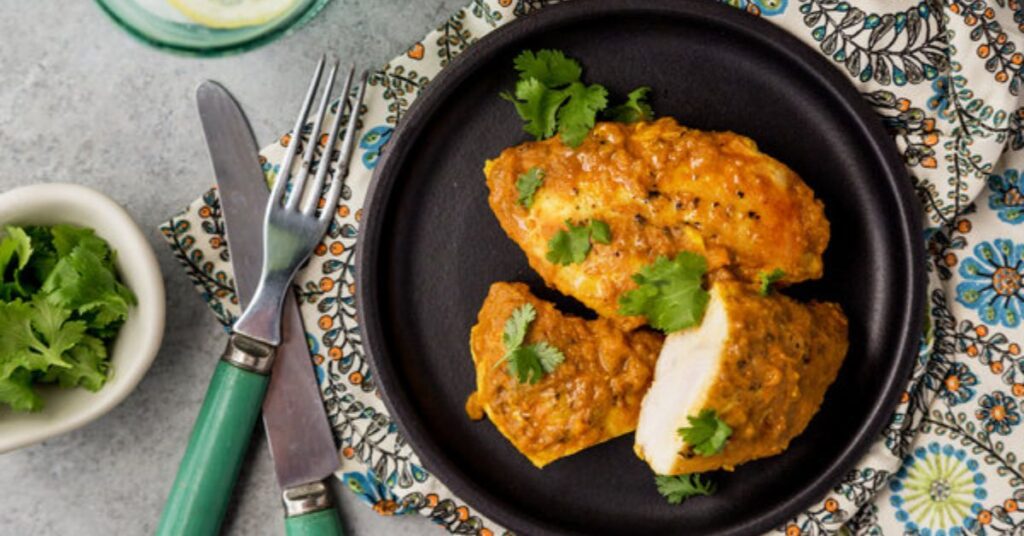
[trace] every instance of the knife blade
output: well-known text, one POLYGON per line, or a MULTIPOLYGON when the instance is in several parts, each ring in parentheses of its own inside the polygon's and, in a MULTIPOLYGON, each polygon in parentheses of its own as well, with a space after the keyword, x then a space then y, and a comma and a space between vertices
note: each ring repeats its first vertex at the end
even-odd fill
MULTIPOLYGON (((339 467, 340 462, 313 368, 299 310, 293 294, 289 293, 283 311, 282 338, 272 370, 270 383, 262 406, 264 423, 276 475, 289 517, 331 508, 325 480, 339 467)), ((259 164, 257 147, 245 116, 233 97, 219 84, 207 80, 198 87, 196 97, 216 176, 230 257, 232 261, 238 298, 243 308, 249 302, 257 285, 263 252, 261 232, 265 208, 269 192, 263 172, 259 164)))

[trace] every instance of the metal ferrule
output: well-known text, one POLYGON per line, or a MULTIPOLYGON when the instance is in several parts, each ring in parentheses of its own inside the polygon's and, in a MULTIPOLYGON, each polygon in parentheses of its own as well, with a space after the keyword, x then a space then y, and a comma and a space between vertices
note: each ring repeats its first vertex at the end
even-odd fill
POLYGON ((239 368, 260 374, 265 375, 270 373, 276 353, 276 347, 264 343, 237 333, 232 333, 221 359, 239 368))
POLYGON ((282 496, 287 518, 297 516, 331 508, 332 504, 328 487, 322 481, 318 481, 289 488, 283 491, 282 496))

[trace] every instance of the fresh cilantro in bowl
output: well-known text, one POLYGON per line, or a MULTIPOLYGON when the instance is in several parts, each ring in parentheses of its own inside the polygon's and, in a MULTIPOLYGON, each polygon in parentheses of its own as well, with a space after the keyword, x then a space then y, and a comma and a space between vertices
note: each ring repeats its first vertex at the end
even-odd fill
POLYGON ((91 391, 99 391, 111 374, 107 350, 136 301, 135 295, 119 280, 114 267, 115 252, 91 229, 61 224, 52 226, 6 226, 0 234, 0 403, 19 411, 34 411, 42 408, 43 401, 33 387, 42 384, 54 384, 67 388, 81 386, 91 391))

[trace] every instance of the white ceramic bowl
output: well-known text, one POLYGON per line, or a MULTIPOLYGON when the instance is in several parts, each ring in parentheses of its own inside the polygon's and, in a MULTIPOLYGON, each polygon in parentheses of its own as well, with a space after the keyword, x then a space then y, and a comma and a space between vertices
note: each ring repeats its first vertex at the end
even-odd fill
POLYGON ((122 280, 138 297, 138 305, 130 310, 127 320, 114 342, 111 354, 112 375, 102 388, 94 393, 82 388, 63 389, 56 387, 36 388, 45 403, 41 411, 31 413, 15 412, 4 406, 0 411, 0 453, 44 440, 80 427, 111 410, 131 392, 149 368, 159 348, 163 335, 165 316, 165 296, 161 272, 153 251, 143 233, 125 210, 110 198, 96 191, 79 185, 54 183, 22 187, 0 194, 0 225, 54 224, 65 223, 92 228, 117 251, 116 267, 122 280))

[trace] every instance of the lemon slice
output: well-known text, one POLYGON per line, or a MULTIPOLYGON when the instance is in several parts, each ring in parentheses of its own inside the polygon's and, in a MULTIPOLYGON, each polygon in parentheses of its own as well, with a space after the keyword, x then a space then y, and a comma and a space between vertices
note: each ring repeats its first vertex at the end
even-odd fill
POLYGON ((166 0, 170 4, 187 17, 195 22, 211 28, 228 29, 260 25, 272 20, 284 13, 295 4, 298 0, 166 0))

